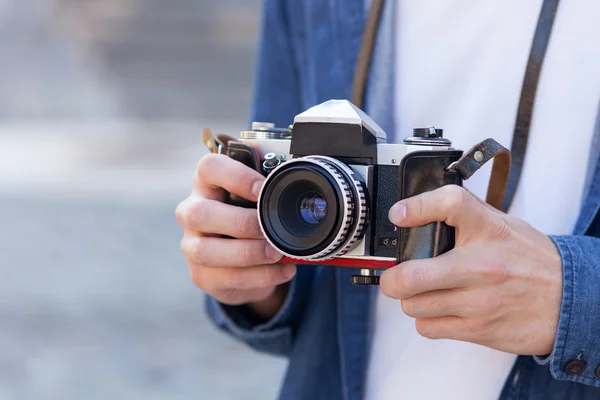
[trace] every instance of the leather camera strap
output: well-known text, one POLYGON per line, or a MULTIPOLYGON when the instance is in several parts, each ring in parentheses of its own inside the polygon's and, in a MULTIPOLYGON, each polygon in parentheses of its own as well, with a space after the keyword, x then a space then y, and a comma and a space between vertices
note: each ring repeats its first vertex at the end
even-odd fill
POLYGON ((351 102, 362 110, 364 110, 365 93, 375 45, 377 33, 385 4, 385 0, 372 0, 371 6, 367 18, 363 34, 357 62, 354 73, 351 102))
POLYGON ((447 169, 457 171, 463 180, 467 180, 480 168, 489 161, 493 159, 493 163, 492 170, 487 192, 486 202, 500 211, 504 203, 507 184, 511 166, 511 154, 508 149, 503 146, 493 139, 489 138, 474 146, 468 151, 457 161, 449 166, 447 169))
POLYGON ((205 145, 210 152, 214 154, 227 154, 227 150, 228 142, 236 139, 227 135, 222 134, 218 134, 214 135, 209 129, 205 128, 203 131, 203 141, 205 145))
POLYGON ((540 14, 530 53, 522 88, 511 147, 512 158, 511 169, 508 181, 506 194, 502 210, 506 212, 510 208, 520 181, 521 174, 525 159, 531 123, 537 90, 542 67, 559 3, 559 0, 544 0, 540 14))
MULTIPOLYGON (((559 0, 544 0, 538 20, 536 29, 530 52, 522 87, 511 147, 512 162, 509 155, 510 173, 504 168, 506 156, 502 155, 494 164, 488 190, 488 203, 506 212, 510 208, 519 183, 527 149, 528 139, 538 85, 542 67, 559 3, 559 0), (504 200, 498 204, 500 197, 504 200), (501 166, 496 169, 496 163, 501 166), (506 192, 500 195, 499 191, 506 192)), ((361 109, 363 108, 366 87, 379 25, 386 0, 373 0, 368 14, 354 76, 352 95, 352 102, 361 109)), ((477 145, 464 155, 468 156, 477 146, 481 146, 487 142, 484 149, 489 149, 490 144, 487 140, 477 145)))

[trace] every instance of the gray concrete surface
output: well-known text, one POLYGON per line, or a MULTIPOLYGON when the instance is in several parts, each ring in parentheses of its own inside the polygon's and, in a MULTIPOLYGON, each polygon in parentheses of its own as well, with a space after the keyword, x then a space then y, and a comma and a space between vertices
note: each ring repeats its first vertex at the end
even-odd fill
POLYGON ((181 232, 174 219, 174 207, 189 192, 191 172, 203 151, 199 135, 203 126, 232 133, 246 124, 259 11, 257 0, 0 0, 0 249, 0 400, 161 399, 275 399, 285 367, 285 360, 258 354, 216 330, 203 316, 203 294, 193 286, 179 248, 181 232))

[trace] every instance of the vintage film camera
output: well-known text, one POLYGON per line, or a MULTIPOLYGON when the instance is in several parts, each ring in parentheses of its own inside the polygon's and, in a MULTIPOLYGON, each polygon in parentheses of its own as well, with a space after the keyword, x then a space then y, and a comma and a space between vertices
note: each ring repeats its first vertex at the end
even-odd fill
POLYGON ((331 100, 311 108, 295 117, 293 125, 288 128, 278 128, 269 123, 254 123, 251 130, 241 132, 240 139, 228 143, 227 155, 264 174, 266 178, 257 205, 232 195, 228 203, 244 207, 256 207, 262 232, 270 244, 284 255, 284 262, 352 267, 360 269, 360 274, 351 277, 354 284, 378 284, 379 280, 376 270, 387 268, 409 259, 434 257, 454 247, 454 229, 443 223, 436 223, 414 228, 397 228, 388 219, 389 209, 399 200, 449 184, 463 184, 459 174, 446 168, 461 157, 462 151, 453 149, 450 141, 443 137, 443 130, 432 127, 414 129, 413 136, 405 138, 403 144, 386 144, 386 133, 365 113, 346 100, 331 100))

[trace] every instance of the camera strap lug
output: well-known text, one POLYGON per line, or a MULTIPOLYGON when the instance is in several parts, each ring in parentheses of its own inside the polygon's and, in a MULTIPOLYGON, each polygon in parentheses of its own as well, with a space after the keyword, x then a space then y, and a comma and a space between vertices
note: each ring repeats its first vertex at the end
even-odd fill
POLYGON ((227 154, 228 148, 228 142, 236 140, 234 138, 224 134, 218 134, 214 135, 209 128, 204 128, 203 131, 203 142, 209 151, 214 154, 227 154))
POLYGON ((499 210, 502 210, 510 173, 511 163, 511 155, 509 150, 493 139, 489 138, 475 145, 468 151, 457 161, 452 163, 446 170, 457 172, 463 180, 467 180, 480 168, 490 160, 494 160, 490 179, 487 192, 486 202, 499 210))

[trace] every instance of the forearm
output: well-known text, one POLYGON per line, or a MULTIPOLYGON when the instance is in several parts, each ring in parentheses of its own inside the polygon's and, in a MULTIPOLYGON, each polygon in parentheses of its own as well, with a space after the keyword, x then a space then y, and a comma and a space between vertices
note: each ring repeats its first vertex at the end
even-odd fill
POLYGON ((561 309, 555 343, 551 355, 545 358, 536 358, 539 364, 548 365, 553 376, 557 379, 577 382, 592 386, 600 387, 600 340, 597 335, 597 330, 600 325, 600 239, 588 236, 553 236, 552 239, 559 250, 561 256, 563 269, 563 288, 561 309), (584 362, 572 363, 575 360, 584 362))

